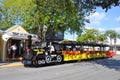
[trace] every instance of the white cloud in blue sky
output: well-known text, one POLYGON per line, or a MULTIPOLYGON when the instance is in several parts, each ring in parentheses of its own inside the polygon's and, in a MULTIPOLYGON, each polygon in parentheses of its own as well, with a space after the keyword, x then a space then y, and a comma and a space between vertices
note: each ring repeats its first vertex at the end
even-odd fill
POLYGON ((90 25, 92 25, 95 26, 93 25, 99 26, 101 23, 101 21, 106 19, 106 14, 102 12, 103 13, 95 12, 96 13, 92 14, 88 17, 90 20, 90 25))
MULTIPOLYGON (((90 23, 88 23, 90 24, 86 23, 85 27, 88 28, 96 29, 101 31, 102 32, 106 31, 107 30, 112 30, 110 29, 116 30, 119 34, 120 32, 120 7, 113 7, 110 9, 106 12, 104 12, 106 11, 100 8, 97 8, 96 12, 92 14, 91 15, 86 17, 86 18, 90 19, 90 23)), ((65 39, 71 39, 69 40, 73 39, 73 35, 72 35, 68 33, 69 34, 65 34, 65 39)), ((75 34, 74 39, 77 37, 75 34)))
MULTIPOLYGON (((106 12, 104 12, 106 11, 100 8, 97 9, 96 12, 88 17, 90 20, 90 24, 86 24, 86 28, 90 28, 99 30, 99 31, 103 32, 107 30, 114 30, 118 33, 120 34, 120 7, 113 7, 110 9, 106 12)), ((120 39, 117 39, 117 44, 120 44, 120 39)))
POLYGON ((116 30, 119 34, 120 30, 120 13, 119 15, 120 11, 120 7, 113 7, 110 9, 106 12, 104 12, 106 11, 100 8, 97 8, 96 12, 93 14, 92 14, 88 17, 90 20, 90 24, 86 24, 86 29, 87 27, 97 29, 101 31, 102 33, 102 31, 111 30, 111 29, 116 30))
POLYGON ((100 31, 104 31, 105 29, 100 26, 102 26, 102 22, 103 20, 106 21, 109 19, 107 18, 105 13, 103 12, 95 12, 96 13, 89 15, 91 16, 88 16, 89 21, 90 19, 90 23, 86 23, 85 27, 91 29, 89 28, 94 28, 100 30, 100 31))
POLYGON ((120 22, 120 16, 118 16, 117 18, 116 16, 116 21, 120 22))

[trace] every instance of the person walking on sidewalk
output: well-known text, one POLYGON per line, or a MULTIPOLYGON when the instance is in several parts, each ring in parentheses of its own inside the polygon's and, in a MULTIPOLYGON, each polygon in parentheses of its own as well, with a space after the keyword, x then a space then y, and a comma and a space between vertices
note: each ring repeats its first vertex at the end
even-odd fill
POLYGON ((16 54, 17 48, 16 44, 14 44, 11 46, 12 52, 12 60, 15 60, 15 56, 16 54))

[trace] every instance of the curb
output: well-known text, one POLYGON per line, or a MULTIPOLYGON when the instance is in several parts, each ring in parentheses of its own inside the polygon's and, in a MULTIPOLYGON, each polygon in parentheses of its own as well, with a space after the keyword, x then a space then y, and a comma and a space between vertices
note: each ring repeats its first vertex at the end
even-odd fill
POLYGON ((16 62, 18 63, 13 63, 1 65, 0 68, 8 68, 13 67, 22 66, 24 65, 20 62, 16 62))

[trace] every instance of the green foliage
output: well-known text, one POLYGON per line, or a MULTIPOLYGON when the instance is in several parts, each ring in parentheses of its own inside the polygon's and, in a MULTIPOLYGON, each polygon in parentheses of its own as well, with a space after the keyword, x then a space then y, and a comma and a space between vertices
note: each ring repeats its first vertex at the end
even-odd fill
POLYGON ((110 45, 112 45, 112 38, 114 40, 114 44, 116 44, 116 41, 118 37, 119 39, 119 34, 114 30, 107 30, 106 33, 107 36, 110 40, 110 45))
MULTIPOLYGON (((0 21, 1 19, 0 26, 1 26, 0 28, 5 28, 11 26, 15 25, 13 24, 18 24, 23 25, 23 27, 27 30, 32 33, 37 33, 41 39, 43 35, 43 27, 45 24, 48 28, 49 30, 50 28, 54 31, 58 31, 58 30, 64 33, 64 31, 69 30, 69 32, 73 33, 75 32, 80 35, 84 29, 85 22, 89 22, 89 20, 86 20, 85 17, 86 16, 90 14, 91 12, 95 12, 96 6, 98 7, 102 7, 102 8, 107 10, 108 9, 112 6, 119 6, 119 0, 0 0, 0 21)), ((90 35, 92 38, 94 41, 94 38, 92 35, 90 35)), ((91 42, 91 39, 90 40, 91 42)))
POLYGON ((94 29, 86 29, 85 33, 80 36, 78 36, 77 41, 84 42, 105 42, 107 39, 107 35, 105 34, 101 34, 98 30, 94 29))
POLYGON ((107 37, 108 38, 110 39, 110 43, 112 46, 112 38, 114 41, 114 45, 116 43, 116 39, 119 38, 120 38, 120 34, 119 34, 114 30, 108 30, 103 34, 98 31, 99 30, 91 29, 86 29, 85 33, 79 36, 78 35, 77 41, 82 42, 108 42, 107 39, 108 41, 107 37))
POLYGON ((109 9, 111 9, 111 6, 119 6, 120 4, 120 0, 92 0, 93 5, 100 7, 103 7, 101 8, 106 9, 106 11, 109 9))
POLYGON ((120 34, 117 35, 120 40, 120 34))
MULTIPOLYGON (((119 34, 114 30, 107 30, 106 33, 107 36, 110 40, 110 44, 112 47, 112 39, 114 40, 114 44, 115 54, 116 52, 116 46, 117 38, 120 38, 120 34, 119 34)), ((113 49, 113 47, 110 48, 113 49)))
POLYGON ((100 34, 98 38, 99 41, 101 42, 105 42, 107 39, 107 35, 105 34, 100 34))
POLYGON ((2 25, 1 23, 2 28, 4 28, 12 26, 16 24, 18 24, 22 25, 26 22, 24 21, 31 19, 26 17, 29 17, 28 13, 31 11, 33 6, 31 8, 32 2, 32 0, 3 0, 3 2, 1 3, 3 3, 0 7, 2 18, 1 16, 1 21, 2 25))
POLYGON ((78 37, 77 41, 84 42, 96 42, 96 40, 98 36, 96 34, 100 33, 97 31, 99 30, 91 29, 86 29, 85 33, 82 35, 78 37), (97 37, 96 38, 96 36, 97 36, 97 37))
POLYGON ((117 37, 117 32, 114 30, 108 30, 107 29, 106 34, 108 37, 108 38, 112 39, 117 37))

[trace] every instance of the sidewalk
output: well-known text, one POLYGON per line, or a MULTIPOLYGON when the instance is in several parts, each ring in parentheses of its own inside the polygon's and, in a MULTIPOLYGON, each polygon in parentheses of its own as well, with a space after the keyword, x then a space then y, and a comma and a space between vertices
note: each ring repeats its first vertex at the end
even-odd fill
POLYGON ((0 68, 7 68, 12 67, 23 66, 22 62, 20 61, 11 61, 7 62, 0 62, 0 68))

